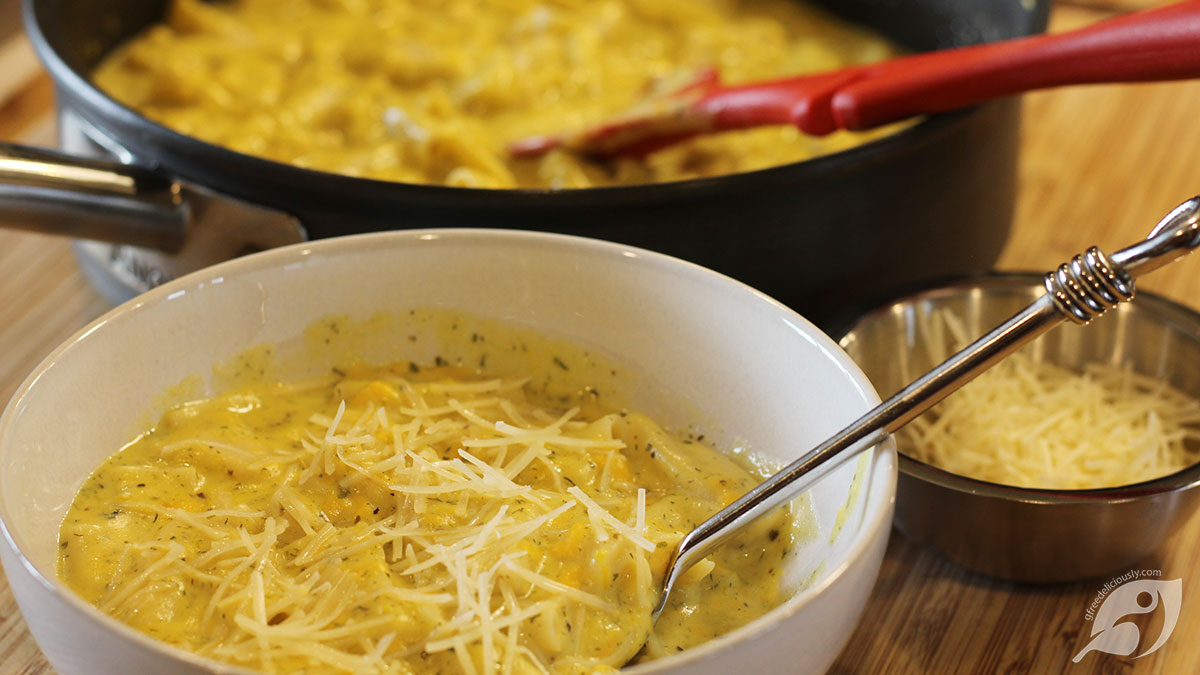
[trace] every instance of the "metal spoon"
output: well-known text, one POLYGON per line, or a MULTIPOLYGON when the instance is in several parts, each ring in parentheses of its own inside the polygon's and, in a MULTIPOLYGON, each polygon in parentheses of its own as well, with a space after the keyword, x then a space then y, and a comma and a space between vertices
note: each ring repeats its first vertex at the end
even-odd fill
POLYGON ((1134 278, 1162 267, 1200 246, 1200 197, 1194 197, 1173 210, 1155 226, 1147 239, 1109 256, 1094 246, 1045 276, 1046 293, 1021 311, 897 393, 696 527, 679 542, 672 554, 653 619, 657 620, 680 576, 722 542, 768 512, 785 503, 849 459, 877 443, 1022 346, 1041 335, 1065 319, 1083 325, 1134 295, 1134 278))

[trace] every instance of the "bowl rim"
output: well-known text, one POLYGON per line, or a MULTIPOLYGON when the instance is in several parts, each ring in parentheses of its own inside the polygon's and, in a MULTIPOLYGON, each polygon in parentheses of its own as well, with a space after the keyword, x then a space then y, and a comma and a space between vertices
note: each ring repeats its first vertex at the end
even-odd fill
MULTIPOLYGON (((956 492, 1030 504, 1085 504, 1130 502, 1148 496, 1189 489, 1200 485, 1200 461, 1170 474, 1132 484, 1102 488, 1062 489, 1020 487, 959 475, 908 455, 897 448, 900 474, 956 492)), ((988 271, 956 276, 916 285, 886 300, 865 303, 871 309, 856 312, 858 319, 833 334, 839 346, 865 321, 926 297, 952 294, 967 289, 1031 290, 1042 287, 1046 274, 1027 271, 988 271)), ((1200 343, 1200 312, 1163 296, 1148 291, 1136 290, 1133 302, 1141 310, 1167 315, 1172 325, 1194 324, 1193 339, 1200 343)))
MULTIPOLYGON (((852 387, 861 395, 865 409, 878 404, 879 398, 871 382, 833 338, 789 307, 742 282, 692 262, 638 247, 573 235, 535 231, 486 228, 426 228, 345 235, 265 250, 189 273, 142 294, 104 313, 55 347, 26 377, 0 413, 0 459, 4 455, 9 429, 39 380, 70 349, 114 321, 128 321, 183 292, 200 291, 214 276, 227 280, 262 270, 280 268, 320 255, 337 257, 351 255, 355 250, 428 245, 449 240, 544 243, 573 251, 597 253, 616 259, 635 258, 738 289, 749 301, 764 303, 775 313, 804 331, 804 336, 840 361, 852 387)), ((861 560, 877 538, 890 532, 899 470, 898 454, 891 438, 862 452, 871 453, 864 478, 862 513, 854 540, 837 566, 816 568, 822 572, 817 582, 801 586, 780 605, 747 624, 683 652, 632 667, 629 672, 644 675, 680 667, 779 627, 787 618, 801 610, 845 575, 848 569, 861 560), (876 484, 875 476, 882 471, 884 480, 876 484)), ((262 675, 259 671, 205 657, 144 634, 108 615, 70 589, 55 575, 45 576, 25 554, 8 526, 9 515, 5 502, 0 499, 0 540, 36 585, 74 610, 122 639, 162 656, 179 660, 207 672, 243 675, 262 675)), ((854 626, 861 621, 861 611, 855 615, 854 626)), ((870 577, 874 585, 878 571, 870 577)))

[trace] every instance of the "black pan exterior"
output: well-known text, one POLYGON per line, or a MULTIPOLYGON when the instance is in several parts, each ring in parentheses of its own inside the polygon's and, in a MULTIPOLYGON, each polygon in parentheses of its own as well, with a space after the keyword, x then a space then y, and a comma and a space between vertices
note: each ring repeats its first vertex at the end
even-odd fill
MULTIPOLYGON (((929 119, 897 134, 843 153, 755 172, 675 183, 576 190, 485 190, 385 182, 316 172, 244 155, 175 133, 116 103, 89 84, 85 76, 112 47, 161 17, 167 3, 141 0, 26 0, 26 27, 56 83, 59 106, 70 110, 129 150, 134 157, 190 181, 297 215, 314 238, 386 229, 455 226, 533 229, 596 237, 661 251, 716 269, 764 291, 819 322, 848 304, 915 281, 987 269, 997 258, 1006 240, 1013 212, 1020 114, 1018 101, 1010 100, 929 119)), ((901 3, 866 0, 839 0, 830 6, 919 50, 1032 34, 1045 29, 1049 0, 1026 10, 1019 0, 913 0, 901 3)))

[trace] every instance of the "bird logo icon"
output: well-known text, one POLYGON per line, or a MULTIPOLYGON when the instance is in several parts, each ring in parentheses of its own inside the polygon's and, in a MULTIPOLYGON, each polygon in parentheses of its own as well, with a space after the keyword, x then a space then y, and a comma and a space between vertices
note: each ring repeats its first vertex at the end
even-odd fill
POLYGON ((1119 621, 1125 617, 1136 614, 1147 614, 1162 606, 1164 615, 1160 634, 1152 646, 1134 658, 1139 658, 1159 650, 1170 636, 1178 619, 1182 595, 1182 580, 1136 579, 1117 587, 1104 601, 1096 613, 1091 633, 1093 639, 1071 660, 1077 664, 1088 652, 1095 651, 1117 655, 1128 655, 1134 653, 1141 641, 1140 629, 1132 621, 1119 621))

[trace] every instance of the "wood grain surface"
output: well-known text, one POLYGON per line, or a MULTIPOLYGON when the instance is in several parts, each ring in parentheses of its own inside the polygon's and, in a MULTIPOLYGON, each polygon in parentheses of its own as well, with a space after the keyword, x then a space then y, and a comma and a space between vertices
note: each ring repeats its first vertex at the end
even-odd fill
MULTIPOLYGON (((893 533, 880 576, 856 633, 834 667, 833 673, 1200 673, 1200 516, 1180 530, 1159 555, 1139 567, 1160 571, 1164 579, 1182 578, 1184 597, 1175 633, 1159 651, 1139 659, 1090 652, 1076 665, 1070 660, 1089 642, 1092 624, 1084 615, 1105 580, 1050 586, 1026 586, 997 582, 968 572, 893 533)), ((1014 229, 998 268, 1044 271, 1093 244, 1111 252, 1145 236, 1161 215, 1200 191, 1200 82, 1075 88, 1026 95, 1019 194, 1014 229)), ((33 367, 58 343, 109 308, 83 278, 64 239, 0 230, 0 401, 6 401, 33 367)), ((0 138, 53 146, 52 89, 30 58, 27 45, 18 37, 0 45, 0 138)), ((52 673, 27 631, 5 582, 0 576, 0 675, 52 673)), ((1139 286, 1200 310, 1200 260, 1185 260, 1139 281, 1139 286)), ((1118 12, 1159 4, 1148 0, 1083 0, 1086 4, 1059 4, 1052 17, 1052 31, 1091 23, 1118 12)), ((1144 648, 1161 628, 1161 612, 1140 621, 1144 648)))

